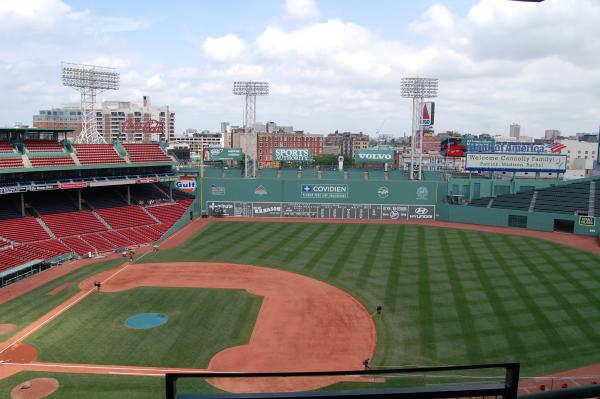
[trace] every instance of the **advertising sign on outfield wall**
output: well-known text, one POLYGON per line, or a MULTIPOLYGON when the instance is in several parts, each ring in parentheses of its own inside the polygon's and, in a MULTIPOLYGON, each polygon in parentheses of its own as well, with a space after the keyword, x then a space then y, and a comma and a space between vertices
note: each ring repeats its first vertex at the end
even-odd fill
POLYGON ((399 220, 435 220, 435 206, 407 205, 369 204, 316 203, 280 202, 254 202, 232 201, 207 201, 208 214, 212 216, 245 217, 298 217, 322 219, 399 220))
POLYGON ((296 161, 307 162, 313 160, 312 153, 311 149, 307 148, 275 148, 273 154, 273 160, 278 161, 296 161))
POLYGON ((549 172, 564 173, 566 169, 566 156, 562 155, 538 154, 515 154, 493 153, 488 154, 478 153, 470 153, 466 155, 466 165, 465 169, 471 171, 497 171, 520 172, 549 172))
POLYGON ((189 193, 193 193, 196 189, 197 185, 196 180, 194 177, 182 176, 175 182, 175 187, 180 190, 189 193))
POLYGON ((238 161, 243 159, 243 154, 241 148, 217 148, 206 148, 204 151, 204 161, 221 161, 238 160, 238 161))
POLYGON ((394 150, 390 149, 361 149, 356 151, 355 159, 357 162, 366 163, 394 163, 394 150))
POLYGON ((301 184, 301 198, 317 198, 326 199, 324 198, 333 199, 348 198, 348 184, 301 184))

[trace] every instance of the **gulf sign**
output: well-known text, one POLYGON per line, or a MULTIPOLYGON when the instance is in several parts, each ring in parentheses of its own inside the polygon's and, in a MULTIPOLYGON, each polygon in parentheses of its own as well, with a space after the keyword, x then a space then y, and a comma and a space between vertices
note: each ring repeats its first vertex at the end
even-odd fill
POLYGON ((182 176, 175 183, 175 187, 180 190, 188 193, 192 193, 196 190, 197 184, 195 178, 192 177, 182 176))

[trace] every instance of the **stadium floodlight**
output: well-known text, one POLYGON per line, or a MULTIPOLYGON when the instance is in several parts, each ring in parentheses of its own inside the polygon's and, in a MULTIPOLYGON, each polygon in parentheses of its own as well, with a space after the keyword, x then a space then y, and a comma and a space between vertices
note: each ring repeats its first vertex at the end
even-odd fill
POLYGON ((82 124, 81 132, 76 139, 76 143, 106 143, 105 139, 97 130, 96 114, 95 110, 96 96, 99 92, 119 89, 120 78, 120 74, 113 68, 82 64, 63 63, 62 74, 63 86, 72 87, 81 93, 81 98, 82 124))
POLYGON ((256 121, 256 96, 265 96, 269 94, 269 83, 256 81, 234 81, 233 95, 245 96, 244 121, 244 128, 245 138, 243 148, 245 156, 245 177, 256 177, 256 164, 257 152, 256 135, 254 131, 254 125, 256 121))
POLYGON ((438 78, 401 78, 401 96, 405 98, 413 98, 412 128, 411 149, 410 180, 415 180, 413 179, 422 180, 423 130, 423 120, 422 122, 424 101, 427 98, 435 98, 438 94, 438 78))

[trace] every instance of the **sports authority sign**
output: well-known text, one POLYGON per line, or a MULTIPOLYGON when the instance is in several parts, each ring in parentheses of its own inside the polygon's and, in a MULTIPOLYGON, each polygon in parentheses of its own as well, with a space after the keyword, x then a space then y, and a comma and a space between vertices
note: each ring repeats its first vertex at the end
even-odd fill
POLYGON ((488 154, 476 153, 468 153, 466 156, 466 165, 465 170, 474 171, 497 171, 520 172, 549 172, 564 173, 566 169, 566 156, 562 155, 540 154, 514 154, 492 153, 488 154))
POLYGON ((298 161, 307 162, 313 160, 312 153, 311 149, 305 148, 275 148, 273 154, 273 161, 298 161))
POLYGON ((347 184, 302 184, 300 188, 301 190, 301 198, 309 198, 332 199, 348 198, 348 192, 349 192, 347 184))
POLYGON ((355 161, 363 163, 394 163, 394 150, 390 149, 363 149, 361 150, 357 150, 355 157, 355 161))

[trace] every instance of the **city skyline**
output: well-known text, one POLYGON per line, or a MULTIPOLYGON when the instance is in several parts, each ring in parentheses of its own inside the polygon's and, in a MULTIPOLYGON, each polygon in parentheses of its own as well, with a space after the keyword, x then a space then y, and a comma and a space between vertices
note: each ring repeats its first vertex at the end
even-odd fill
POLYGON ((357 1, 343 2, 306 0, 230 2, 223 4, 177 2, 165 9, 159 2, 149 2, 142 8, 113 1, 98 3, 87 1, 34 0, 0 5, 0 29, 6 39, 1 64, 0 86, 5 94, 0 101, 0 125, 10 126, 16 122, 30 123, 36 111, 78 101, 76 94, 60 85, 60 61, 83 62, 118 68, 122 75, 120 91, 99 96, 99 100, 139 101, 142 95, 150 95, 156 104, 167 105, 177 113, 176 133, 192 128, 216 130, 223 120, 242 126, 242 100, 231 95, 234 80, 265 80, 271 83, 271 95, 259 102, 257 121, 276 121, 313 133, 328 133, 334 130, 397 135, 410 134, 410 101, 400 98, 400 78, 410 76, 439 77, 440 86, 436 107, 436 131, 454 130, 467 133, 508 134, 512 121, 521 124, 521 135, 542 137, 547 129, 555 129, 568 136, 580 132, 597 132, 600 120, 595 110, 600 109, 600 73, 599 45, 587 39, 600 32, 595 22, 600 16, 600 3, 589 0, 550 0, 534 4, 496 0, 425 1, 414 4, 385 0, 375 5, 357 1))

